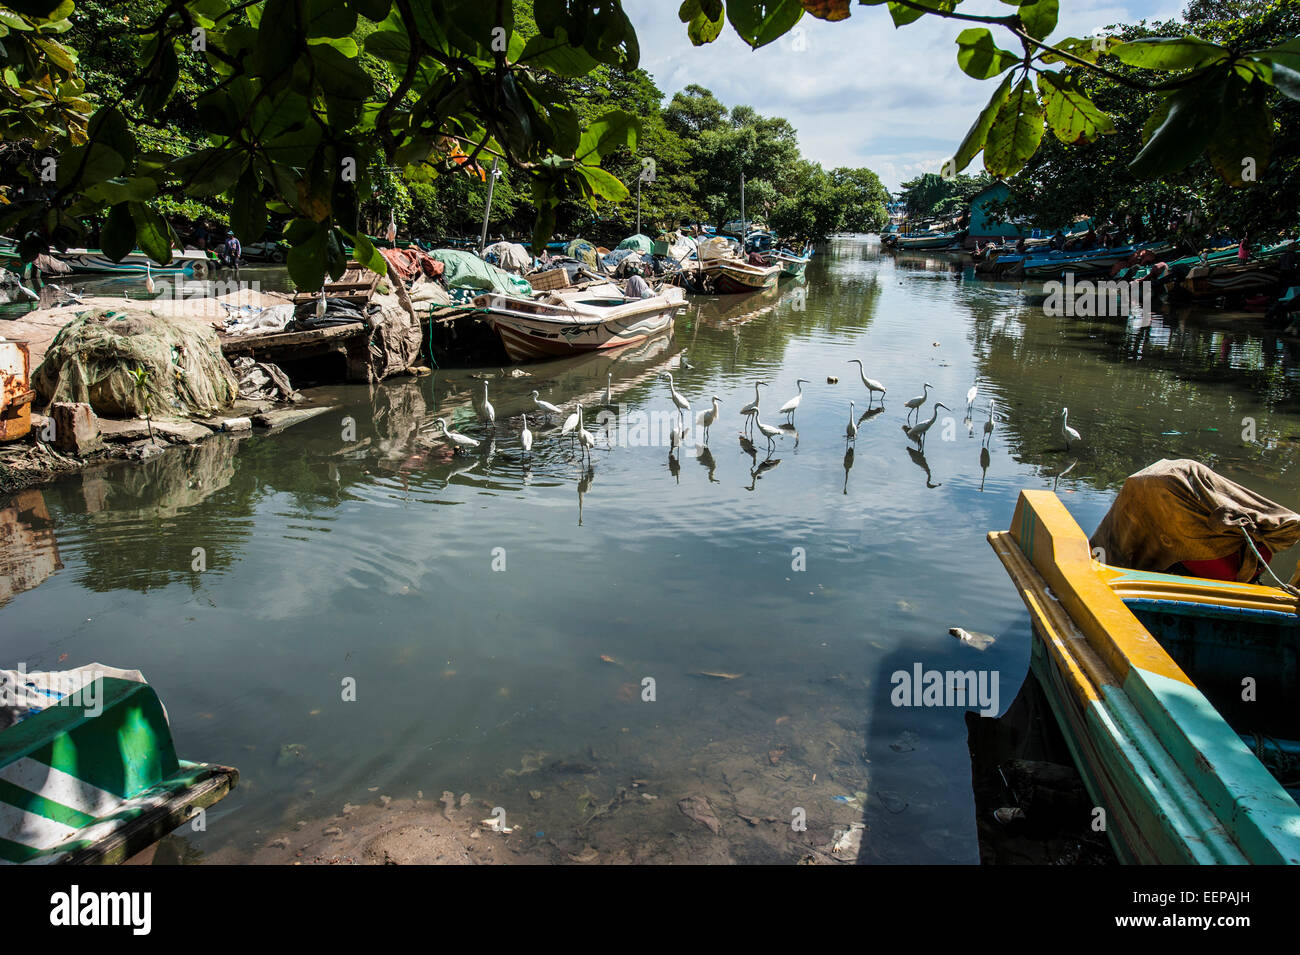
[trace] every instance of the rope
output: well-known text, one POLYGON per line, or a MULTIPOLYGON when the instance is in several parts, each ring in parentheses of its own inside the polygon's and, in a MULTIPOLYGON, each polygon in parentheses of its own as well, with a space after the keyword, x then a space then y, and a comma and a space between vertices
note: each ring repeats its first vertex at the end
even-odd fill
POLYGON ((1272 570, 1267 561, 1263 559, 1249 534, 1244 527, 1239 527, 1251 551, 1256 558, 1263 571, 1276 587, 1294 596, 1300 597, 1300 590, 1280 580, 1272 570))

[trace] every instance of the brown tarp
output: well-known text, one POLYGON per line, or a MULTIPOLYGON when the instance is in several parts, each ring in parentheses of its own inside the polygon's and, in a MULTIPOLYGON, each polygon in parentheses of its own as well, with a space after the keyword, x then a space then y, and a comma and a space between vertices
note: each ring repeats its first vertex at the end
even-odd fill
POLYGON ((1259 562, 1244 542, 1242 528, 1276 555, 1300 541, 1300 515, 1224 478, 1195 460, 1162 460, 1128 477, 1090 541, 1092 549, 1102 548, 1104 563, 1161 573, 1184 561, 1214 560, 1244 551, 1238 581, 1252 581, 1260 571, 1259 562))

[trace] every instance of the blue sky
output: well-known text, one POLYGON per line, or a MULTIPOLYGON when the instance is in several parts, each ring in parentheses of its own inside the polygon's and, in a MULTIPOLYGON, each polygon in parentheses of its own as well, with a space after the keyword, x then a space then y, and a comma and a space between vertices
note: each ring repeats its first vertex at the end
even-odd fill
MULTIPOLYGON (((993 85, 966 77, 956 65, 955 36, 970 25, 928 17, 896 31, 885 7, 853 6, 850 19, 832 24, 805 15, 791 35, 753 52, 727 27, 717 42, 700 48, 692 47, 677 16, 678 0, 624 0, 624 7, 637 28, 642 63, 668 97, 693 81, 711 89, 728 107, 747 103, 765 114, 785 116, 797 129, 803 155, 827 166, 865 166, 876 171, 888 189, 925 171, 938 172, 991 94, 993 85)), ((1063 0, 1060 22, 1052 38, 1086 35, 1110 24, 1176 18, 1186 0, 1063 0)), ((966 0, 961 12, 1003 14, 1009 8, 997 0, 966 0)), ((979 158, 966 171, 978 171, 979 158)))

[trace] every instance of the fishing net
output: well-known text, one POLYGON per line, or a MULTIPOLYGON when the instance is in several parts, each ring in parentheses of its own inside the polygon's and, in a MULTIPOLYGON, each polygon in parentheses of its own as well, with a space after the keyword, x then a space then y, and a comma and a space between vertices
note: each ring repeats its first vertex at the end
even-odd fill
POLYGON ((112 417, 136 417, 148 413, 154 416, 211 414, 231 403, 239 393, 237 379, 222 353, 217 335, 211 327, 184 317, 159 315, 135 309, 94 309, 77 316, 58 332, 33 377, 33 385, 47 404, 60 401, 89 403, 97 414, 112 417), (137 369, 145 371, 144 381, 137 381, 137 369))

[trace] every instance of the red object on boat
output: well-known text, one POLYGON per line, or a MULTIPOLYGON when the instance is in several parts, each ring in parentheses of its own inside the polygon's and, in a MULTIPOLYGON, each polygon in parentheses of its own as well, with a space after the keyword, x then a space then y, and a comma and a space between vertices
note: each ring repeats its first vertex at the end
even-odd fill
MULTIPOLYGON (((1189 560, 1181 562, 1188 575, 1210 579, 1226 581, 1236 581, 1241 565, 1241 552, 1239 551, 1225 557, 1208 560, 1195 561, 1189 560)), ((1273 555, 1269 549, 1258 542, 1256 546, 1265 562, 1270 562, 1273 555)))

